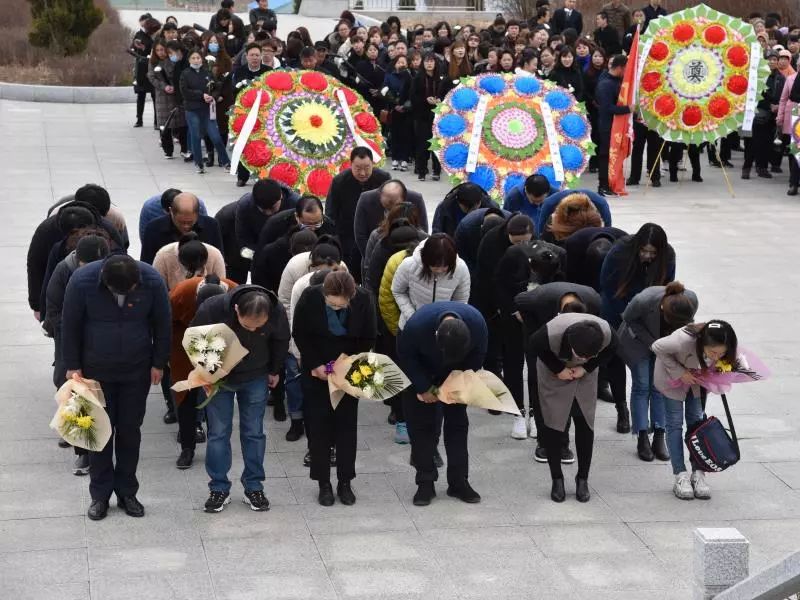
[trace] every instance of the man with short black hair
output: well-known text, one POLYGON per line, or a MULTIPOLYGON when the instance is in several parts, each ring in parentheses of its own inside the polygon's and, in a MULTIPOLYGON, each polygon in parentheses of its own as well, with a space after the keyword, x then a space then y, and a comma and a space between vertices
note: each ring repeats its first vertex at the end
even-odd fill
MULTIPOLYGON (((505 196, 503 205, 503 209, 510 212, 520 212, 530 217, 534 224, 538 223, 539 219, 539 214, 541 206, 547 196, 556 191, 551 188, 549 181, 545 176, 538 174, 534 174, 527 177, 523 183, 512 188, 505 196)), ((541 236, 542 232, 538 230, 536 233, 541 236)))
POLYGON ((90 487, 91 503, 87 515, 92 521, 105 518, 112 493, 116 493, 119 507, 132 517, 144 517, 144 508, 136 497, 139 487, 136 475, 147 396, 151 386, 160 383, 170 352, 171 318, 167 289, 161 277, 153 268, 126 255, 114 255, 105 260, 91 263, 75 272, 67 284, 62 313, 62 356, 67 379, 75 377, 93 379, 101 385, 113 431, 112 437, 103 449, 90 453, 90 487))
POLYGON ((596 44, 605 51, 607 57, 622 53, 621 39, 621 35, 614 27, 609 24, 609 15, 605 12, 600 11, 595 18, 596 28, 593 34, 593 38, 596 44))
POLYGON ((269 217, 281 211, 294 208, 300 198, 299 194, 284 184, 269 178, 257 181, 253 188, 252 192, 242 196, 237 203, 235 223, 235 229, 238 249, 241 256, 249 261, 253 256, 262 229, 269 217))
POLYGON ((300 64, 302 69, 307 70, 313 70, 317 67, 317 63, 316 52, 314 48, 309 46, 306 46, 301 50, 300 55, 300 64))
POLYGON ((376 167, 371 149, 364 146, 358 146, 351 151, 349 168, 341 172, 333 179, 325 201, 325 214, 334 222, 337 236, 342 247, 343 259, 350 272, 358 279, 360 274, 360 263, 361 253, 356 245, 354 228, 356 207, 362 194, 375 189, 390 179, 390 175, 385 171, 376 167))

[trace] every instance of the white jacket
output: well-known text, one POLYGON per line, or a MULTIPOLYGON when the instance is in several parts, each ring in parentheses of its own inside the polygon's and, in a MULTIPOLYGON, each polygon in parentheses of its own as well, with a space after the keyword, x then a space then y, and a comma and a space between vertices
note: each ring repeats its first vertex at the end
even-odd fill
POLYGON ((427 240, 418 245, 411 256, 402 261, 395 273, 392 283, 392 292, 401 312, 399 326, 402 330, 405 324, 419 307, 439 301, 454 301, 467 303, 470 295, 470 274, 465 262, 458 256, 453 274, 435 275, 429 279, 422 278, 422 268, 421 251, 427 240))
MULTIPOLYGON (((293 287, 297 281, 310 272, 311 265, 310 252, 302 252, 292 257, 287 264, 282 273, 277 295, 280 302, 287 312, 287 317, 291 301, 293 287)), ((347 270, 346 265, 340 261, 340 268, 347 270)))
MULTIPOLYGON (((307 273, 299 278, 294 284, 291 291, 289 304, 285 306, 288 321, 289 321, 290 331, 293 327, 293 315, 296 305, 302 294, 310 285, 310 279, 314 273, 307 273)), ((289 352, 300 362, 300 354, 293 337, 290 339, 289 352)), ((283 276, 281 282, 283 285, 283 276)))

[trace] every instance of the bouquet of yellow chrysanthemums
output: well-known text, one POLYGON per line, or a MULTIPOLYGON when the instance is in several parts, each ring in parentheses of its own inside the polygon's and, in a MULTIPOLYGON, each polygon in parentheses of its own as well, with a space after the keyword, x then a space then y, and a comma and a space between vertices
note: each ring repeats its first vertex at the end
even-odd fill
POLYGON ((329 388, 332 406, 335 410, 343 395, 348 394, 358 398, 377 401, 382 401, 396 395, 410 385, 410 381, 395 363, 387 356, 369 352, 350 356, 342 355, 332 364, 327 367, 329 388))
POLYGON ((105 402, 102 390, 98 382, 87 379, 82 379, 76 375, 71 379, 65 382, 57 392, 55 398, 59 405, 50 425, 63 439, 72 445, 92 451, 100 451, 108 442, 112 430, 109 417, 104 408, 105 402))

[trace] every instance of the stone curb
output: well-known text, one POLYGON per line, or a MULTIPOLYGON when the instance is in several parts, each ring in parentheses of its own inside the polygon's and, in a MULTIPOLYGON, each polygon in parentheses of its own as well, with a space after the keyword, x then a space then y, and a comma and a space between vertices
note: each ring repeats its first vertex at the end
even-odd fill
POLYGON ((0 99, 34 102, 89 104, 102 104, 133 103, 136 99, 132 86, 102 87, 59 86, 43 85, 34 85, 0 82, 0 99))

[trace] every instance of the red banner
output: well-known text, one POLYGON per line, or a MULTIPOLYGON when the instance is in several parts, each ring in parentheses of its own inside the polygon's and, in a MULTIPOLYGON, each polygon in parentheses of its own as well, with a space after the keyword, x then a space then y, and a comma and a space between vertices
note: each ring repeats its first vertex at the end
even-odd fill
MULTIPOLYGON (((613 116, 609 153, 609 186, 612 191, 621 195, 627 195, 623 170, 624 162, 631 154, 633 135, 633 113, 613 116)), ((621 86, 617 104, 630 106, 634 104, 636 94, 635 87, 638 68, 639 33, 637 28, 634 35, 624 76, 621 86)))

